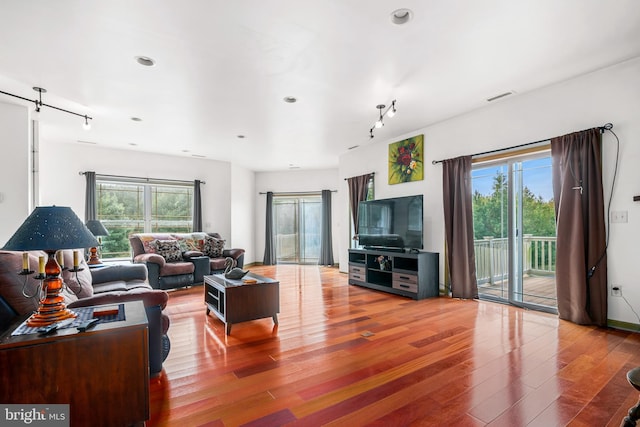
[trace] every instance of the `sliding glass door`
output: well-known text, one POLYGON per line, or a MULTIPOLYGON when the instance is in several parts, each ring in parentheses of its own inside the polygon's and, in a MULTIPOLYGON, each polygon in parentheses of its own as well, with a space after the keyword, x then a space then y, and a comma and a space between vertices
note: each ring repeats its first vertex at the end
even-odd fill
POLYGON ((555 276, 555 222, 552 190, 550 153, 546 152, 541 154, 514 158, 476 165, 472 173, 473 195, 474 233, 476 257, 476 272, 480 297, 553 312, 556 307, 555 276))
POLYGON ((317 263, 320 255, 321 195, 288 196, 277 196, 273 198, 275 239, 276 245, 276 263, 292 263, 309 264, 317 263))

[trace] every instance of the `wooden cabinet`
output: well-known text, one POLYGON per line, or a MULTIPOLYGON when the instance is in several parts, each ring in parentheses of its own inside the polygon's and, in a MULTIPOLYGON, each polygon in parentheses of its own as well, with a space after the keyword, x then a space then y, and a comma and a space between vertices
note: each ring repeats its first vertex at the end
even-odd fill
POLYGON ((11 332, 19 325, 12 326, 0 339, 0 402, 26 404, 69 404, 71 426, 124 426, 142 424, 149 418, 149 371, 147 319, 142 301, 124 302, 125 320, 99 324, 84 333, 74 328, 61 329, 48 336, 40 336, 36 334, 11 336, 11 332))
POLYGON ((439 254, 431 252, 419 252, 415 253, 365 249, 349 249, 349 283, 416 299, 439 296, 439 254))

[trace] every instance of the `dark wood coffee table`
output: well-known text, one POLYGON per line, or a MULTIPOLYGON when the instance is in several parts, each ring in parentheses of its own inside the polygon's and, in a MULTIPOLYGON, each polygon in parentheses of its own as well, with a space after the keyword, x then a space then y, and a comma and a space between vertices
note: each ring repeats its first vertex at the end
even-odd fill
POLYGON ((212 311, 226 326, 226 335, 230 334, 232 324, 252 320, 271 317, 276 325, 278 324, 277 313, 279 313, 279 282, 273 279, 248 272, 241 280, 230 280, 225 278, 223 274, 208 275, 204 277, 204 284, 206 311, 207 315, 212 311), (245 279, 257 280, 255 284, 244 284, 245 279))

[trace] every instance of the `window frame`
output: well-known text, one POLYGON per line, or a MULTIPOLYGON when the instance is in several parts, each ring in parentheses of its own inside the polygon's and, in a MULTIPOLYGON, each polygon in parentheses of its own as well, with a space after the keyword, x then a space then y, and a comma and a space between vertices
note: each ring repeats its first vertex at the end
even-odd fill
MULTIPOLYGON (((96 218, 102 222, 108 230, 116 224, 125 229, 129 226, 138 232, 150 233, 155 232, 193 232, 194 182, 144 178, 101 176, 96 174, 96 218), (135 187, 135 191, 142 194, 141 219, 108 219, 101 211, 104 206, 101 202, 103 195, 109 193, 101 191, 101 185, 106 184, 135 187), (165 221, 158 219, 157 212, 153 213, 153 197, 160 191, 167 188, 178 188, 186 190, 187 204, 189 210, 188 219, 165 221), (175 224, 175 229, 171 231, 171 226, 168 222, 175 224)), ((110 257, 105 253, 102 258, 114 260, 126 258, 121 256, 110 257)), ((108 240, 107 235, 104 240, 108 240)))

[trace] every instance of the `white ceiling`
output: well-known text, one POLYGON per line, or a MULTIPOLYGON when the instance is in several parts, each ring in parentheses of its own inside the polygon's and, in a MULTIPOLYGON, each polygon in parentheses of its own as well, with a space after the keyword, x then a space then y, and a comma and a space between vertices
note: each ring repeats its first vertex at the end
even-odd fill
MULTIPOLYGON (((45 88, 44 102, 94 117, 91 131, 83 131, 81 118, 43 107, 40 117, 42 143, 89 141, 101 146, 185 156, 199 155, 235 163, 254 170, 287 170, 292 164, 303 169, 337 168, 338 156, 353 146, 371 143, 368 134, 379 113, 374 106, 396 99, 398 114, 375 132, 375 140, 387 140, 488 104, 486 99, 509 90, 517 95, 640 55, 640 0, 322 0, 224 0, 145 0, 0 0, 0 90, 35 100, 34 85, 45 88), (389 20, 392 10, 409 7, 415 15, 409 24, 400 27, 389 20), (142 54, 158 61, 155 67, 142 67, 133 58, 142 54), (288 105, 282 99, 293 95, 300 101, 288 105), (143 122, 132 122, 130 117, 141 117, 143 122)), ((1 94, 0 102, 21 102, 1 94)))

